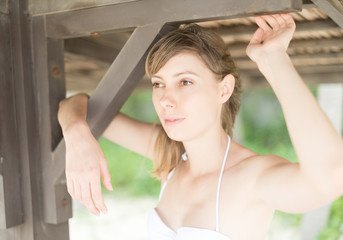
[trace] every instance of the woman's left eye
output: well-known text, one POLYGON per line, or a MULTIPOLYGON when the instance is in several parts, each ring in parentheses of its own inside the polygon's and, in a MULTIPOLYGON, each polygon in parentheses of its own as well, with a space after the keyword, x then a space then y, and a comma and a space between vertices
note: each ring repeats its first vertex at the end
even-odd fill
POLYGON ((187 86, 193 84, 192 81, 187 80, 183 80, 179 83, 183 86, 187 86))

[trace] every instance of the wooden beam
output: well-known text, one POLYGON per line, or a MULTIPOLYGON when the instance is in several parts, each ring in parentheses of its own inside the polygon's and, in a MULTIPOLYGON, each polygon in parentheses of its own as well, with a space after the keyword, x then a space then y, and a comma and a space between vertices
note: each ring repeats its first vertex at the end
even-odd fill
POLYGON ((63 44, 63 40, 50 39, 46 39, 45 34, 44 17, 35 17, 32 23, 33 35, 33 51, 35 84, 36 90, 38 123, 40 127, 38 131, 38 139, 36 140, 40 145, 40 176, 41 180, 40 183, 42 203, 42 215, 43 219, 46 223, 55 224, 65 223, 72 215, 71 204, 71 200, 63 181, 64 173, 56 171, 56 166, 62 163, 56 163, 53 158, 52 153, 55 148, 62 138, 62 134, 57 119, 57 115, 59 103, 65 96, 64 63, 63 44), (55 191, 57 187, 60 191, 55 191))
POLYGON ((320 8, 334 21, 342 28, 343 28, 343 4, 341 0, 312 0, 314 4, 318 6, 320 8))
MULTIPOLYGON (((48 224, 42 221, 42 206, 43 204, 41 195, 42 191, 40 183, 41 181, 41 176, 45 172, 40 168, 41 158, 41 149, 39 133, 38 115, 39 107, 45 104, 49 104, 49 99, 38 99, 36 93, 36 87, 33 66, 38 67, 34 61, 33 52, 35 48, 31 42, 34 38, 31 25, 32 21, 27 17, 27 1, 17 0, 13 0, 9 2, 9 15, 10 25, 8 26, 10 30, 8 35, 1 34, 3 40, 7 42, 13 58, 6 59, 1 65, 1 74, 8 69, 12 72, 13 85, 15 90, 12 96, 15 103, 16 120, 18 135, 17 141, 13 146, 14 150, 18 156, 19 168, 9 172, 21 182, 20 193, 11 201, 19 201, 22 205, 22 212, 20 208, 12 210, 18 212, 25 221, 20 226, 14 227, 4 230, 0 230, 0 239, 23 240, 33 240, 37 239, 46 240, 65 240, 69 239, 68 221, 60 224, 48 224), (46 100, 46 101, 39 104, 39 100, 46 100), (19 170, 19 174, 15 173, 19 170)), ((35 46, 44 45, 44 42, 37 42, 35 46)), ((46 55, 46 49, 43 48, 42 56, 46 55)), ((5 103, 10 103, 11 99, 6 99, 5 103)), ((49 150, 52 143, 48 142, 49 150)), ((11 189, 15 194, 17 189, 11 189)), ((48 134, 52 134, 49 129, 48 134)))
POLYGON ((54 13, 70 11, 75 10, 85 9, 93 7, 109 5, 110 4, 118 4, 126 2, 135 1, 139 1, 137 0, 84 0, 80 1, 76 0, 60 0, 56 1, 36 0, 28 0, 29 4, 29 14, 33 16, 45 15, 54 13))
MULTIPOLYGON (((117 34, 109 39, 113 42, 118 42, 117 37, 121 40, 116 44, 108 44, 108 42, 102 40, 102 36, 89 38, 79 38, 69 39, 65 40, 65 50, 72 53, 84 55, 93 58, 103 61, 108 62, 112 62, 121 49, 125 42, 121 43, 126 38, 128 38, 127 34, 117 34)), ((252 35, 256 30, 256 26, 247 26, 239 25, 241 26, 227 27, 223 26, 219 28, 215 28, 211 29, 217 33, 223 38, 225 42, 230 43, 239 39, 248 43, 252 35)), ((336 23, 330 20, 326 21, 318 20, 320 21, 304 22, 300 22, 297 24, 297 28, 295 36, 313 31, 318 32, 322 31, 339 30, 341 29, 336 23)), ((240 55, 245 54, 245 50, 241 49, 240 55)))
POLYGON ((312 8, 316 7, 314 3, 310 0, 303 0, 303 8, 312 8))
POLYGON ((101 61, 108 62, 112 63, 117 55, 118 55, 121 48, 118 49, 107 46, 97 43, 97 42, 82 38, 76 38, 74 39, 69 39, 65 40, 65 51, 76 54, 79 54, 93 58, 94 58, 101 61))
POLYGON ((2 68, 0 72, 0 229, 6 229, 23 223, 23 212, 21 200, 21 186, 20 177, 21 173, 19 152, 17 148, 19 138, 17 128, 17 119, 15 101, 15 86, 11 67, 8 66, 12 61, 12 55, 10 39, 10 19, 8 15, 0 13, 0 40, 0 65, 2 68))
POLYGON ((0 3, 0 13, 8 14, 8 0, 1 0, 0 3))
POLYGON ((269 13, 280 12, 287 12, 301 10, 302 4, 302 0, 295 0, 281 1, 267 0, 260 2, 253 0, 242 1, 228 0, 215 0, 211 1, 203 0, 174 0, 172 3, 168 0, 147 0, 141 1, 125 3, 118 5, 113 5, 56 14, 46 16, 47 26, 47 36, 53 38, 71 38, 81 36, 87 36, 94 32, 133 28, 137 26, 143 26, 158 22, 162 24, 166 22, 180 22, 203 21, 219 19, 225 19, 269 13))

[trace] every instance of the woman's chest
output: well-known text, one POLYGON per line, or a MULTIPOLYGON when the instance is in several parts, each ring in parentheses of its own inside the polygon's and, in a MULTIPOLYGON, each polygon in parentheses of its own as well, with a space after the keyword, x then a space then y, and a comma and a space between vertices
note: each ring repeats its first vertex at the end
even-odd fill
POLYGON ((254 205, 254 198, 252 189, 252 184, 245 180, 244 182, 240 177, 230 174, 224 174, 223 180, 218 191, 218 178, 209 178, 203 181, 189 182, 179 182, 175 180, 169 183, 164 192, 160 202, 157 207, 157 210, 164 221, 174 230, 185 226, 210 229, 214 230, 216 225, 216 213, 218 209, 219 217, 225 219, 225 221, 234 222, 238 217, 242 217, 240 212, 250 208, 254 205))

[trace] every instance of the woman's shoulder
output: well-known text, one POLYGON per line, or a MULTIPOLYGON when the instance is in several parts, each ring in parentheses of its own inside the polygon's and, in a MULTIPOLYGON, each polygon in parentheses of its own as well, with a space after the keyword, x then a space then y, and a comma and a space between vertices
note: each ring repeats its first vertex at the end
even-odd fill
POLYGON ((244 169, 248 171, 251 169, 255 172, 267 170, 267 169, 280 164, 286 164, 290 163, 289 161, 279 156, 275 155, 262 155, 236 142, 233 142, 233 147, 234 145, 232 156, 233 156, 233 160, 232 164, 240 169, 244 169))

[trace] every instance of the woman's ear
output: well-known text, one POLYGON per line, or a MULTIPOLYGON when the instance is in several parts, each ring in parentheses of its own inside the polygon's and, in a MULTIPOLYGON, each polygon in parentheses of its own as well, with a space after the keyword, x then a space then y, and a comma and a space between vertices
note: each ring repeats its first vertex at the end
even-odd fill
POLYGON ((220 98, 222 103, 224 103, 229 99, 232 94, 234 90, 235 83, 235 79, 233 75, 231 74, 227 74, 220 83, 220 87, 221 93, 220 98))

